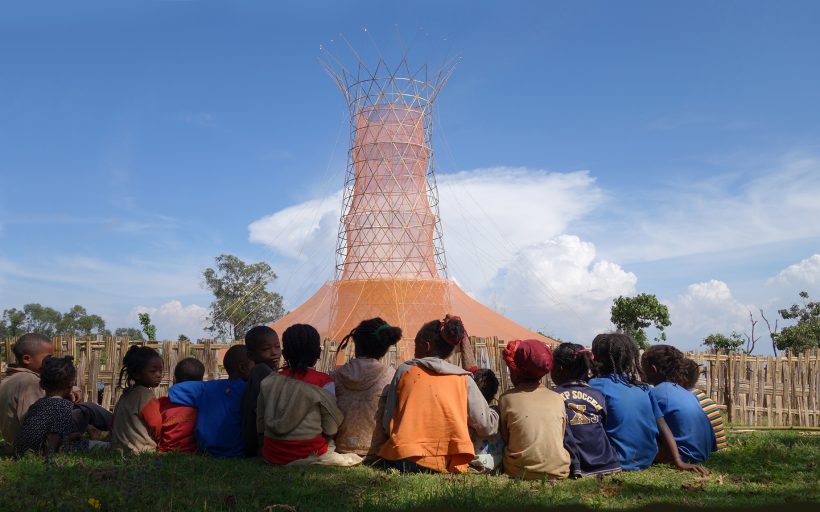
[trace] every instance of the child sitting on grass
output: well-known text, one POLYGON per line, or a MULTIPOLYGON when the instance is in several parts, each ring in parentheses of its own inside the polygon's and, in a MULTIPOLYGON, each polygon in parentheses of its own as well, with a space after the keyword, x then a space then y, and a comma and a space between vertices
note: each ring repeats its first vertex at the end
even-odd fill
MULTIPOLYGON (((162 420, 162 429, 160 438, 158 442, 157 449, 162 452, 184 452, 188 453, 195 452, 197 448, 195 436, 195 430, 197 415, 197 410, 192 407, 175 404, 167 397, 160 397, 159 401, 162 420)), ((178 362, 174 370, 174 385, 191 381, 203 381, 205 369, 203 364, 197 359, 189 357, 178 362)))
POLYGON ((335 396, 335 386, 333 378, 327 374, 313 369, 321 354, 321 338, 318 332, 313 326, 306 324, 294 324, 285 330, 282 337, 282 353, 287 364, 279 373, 284 376, 293 378, 325 389, 335 396))
POLYGON ((698 401, 700 406, 709 420, 712 428, 716 443, 717 450, 728 448, 728 442, 725 434, 723 417, 716 403, 707 396, 705 392, 696 387, 700 373, 700 369, 697 363, 691 359, 685 359, 682 366, 682 371, 680 372, 678 384, 692 393, 698 401))
POLYGON ((380 317, 363 321, 342 340, 337 353, 342 353, 349 340, 353 340, 355 357, 333 372, 337 404, 344 416, 336 437, 336 451, 340 453, 355 453, 361 456, 374 455, 386 438, 378 420, 383 416, 386 389, 394 375, 394 370, 381 361, 391 346, 395 345, 403 337, 401 328, 391 326, 380 317))
POLYGON ((621 470, 618 457, 606 434, 606 400, 601 392, 591 387, 588 383, 593 371, 593 357, 591 351, 576 343, 562 343, 553 351, 553 366, 550 375, 555 386, 553 390, 563 398, 566 408, 570 433, 565 437, 565 445, 571 456, 571 476, 578 477, 609 474, 621 470))
POLYGON ((243 442, 245 446, 245 456, 254 457, 260 454, 261 446, 256 429, 256 410, 260 387, 262 380, 272 373, 278 371, 281 357, 281 347, 279 337, 275 330, 267 326, 262 325, 251 328, 244 336, 248 357, 254 364, 248 379, 247 389, 241 405, 242 431, 243 442))
POLYGON ((45 392, 45 397, 38 400, 29 408, 14 441, 15 451, 18 456, 30 451, 47 455, 52 454, 62 448, 68 450, 84 450, 89 448, 89 441, 80 438, 81 433, 76 430, 72 418, 73 404, 70 399, 76 380, 76 370, 71 356, 60 358, 49 357, 43 360, 40 372, 40 385, 45 392))
POLYGON ((596 370, 597 377, 590 380, 589 384, 603 394, 606 402, 606 428, 607 434, 617 453, 623 470, 636 470, 648 468, 657 457, 659 441, 666 446, 668 452, 676 456, 671 460, 678 469, 708 473, 703 467, 686 463, 680 458, 675 440, 667 425, 651 388, 641 381, 642 376, 635 342, 627 335, 619 333, 598 334, 592 342, 593 356, 598 366, 596 370))
POLYGON ((197 410, 195 434, 198 450, 216 458, 241 457, 245 455, 245 448, 241 433, 241 421, 240 408, 247 386, 247 379, 254 365, 248 357, 247 347, 243 345, 234 345, 228 349, 223 359, 223 365, 229 378, 203 382, 199 381, 191 381, 178 383, 170 388, 168 394, 170 401, 175 404, 192 407, 197 410))
POLYGON ((40 371, 44 359, 52 355, 54 351, 54 346, 49 338, 38 334, 29 333, 20 337, 13 346, 12 351, 16 360, 16 365, 10 365, 6 375, 0 383, 0 455, 13 455, 15 451, 13 442, 29 409, 33 403, 44 397, 44 392, 40 385, 40 371))
MULTIPOLYGON (((669 345, 653 345, 642 354, 641 363, 647 382, 654 386, 653 392, 665 420, 675 440, 679 457, 688 462, 700 462, 706 460, 711 453, 716 450, 716 440, 710 423, 697 400, 691 392, 677 383, 682 380, 684 368, 684 356, 681 351, 669 345)), ((661 446, 659 452, 661 461, 668 461, 671 455, 665 452, 661 446)))
POLYGON ((530 479, 564 479, 570 474, 570 455, 564 446, 564 439, 567 428, 567 418, 564 402, 558 394, 545 387, 540 381, 550 371, 552 364, 552 352, 543 342, 536 340, 515 340, 508 343, 503 352, 503 357, 508 367, 514 388, 507 391, 499 397, 500 413, 500 431, 505 444, 503 463, 504 472, 513 478, 530 479))
POLYGON ((377 453, 385 460, 386 466, 409 472, 426 472, 465 473, 475 454, 469 428, 479 437, 490 437, 498 431, 498 413, 491 410, 468 371, 445 361, 458 348, 463 352, 466 331, 460 318, 448 315, 442 320, 434 320, 423 325, 415 337, 415 358, 399 366, 387 390, 385 412, 382 425, 389 437, 377 453))
POLYGON ((135 345, 130 347, 123 359, 123 365, 119 377, 119 386, 125 385, 125 390, 115 406, 111 436, 111 447, 136 453, 156 451, 157 443, 161 436, 162 420, 159 403, 153 391, 161 382, 163 374, 163 362, 157 351, 149 347, 135 345))
POLYGON ((256 418, 258 432, 262 439, 262 455, 265 461, 272 464, 283 465, 312 456, 321 456, 328 451, 328 438, 335 435, 344 418, 326 384, 327 375, 309 368, 318 360, 319 346, 319 334, 310 326, 297 324, 288 328, 283 334, 283 354, 288 364, 287 371, 271 374, 262 381, 258 398, 256 418))
MULTIPOLYGON (((491 473, 500 470, 503 457, 504 446, 501 436, 497 433, 488 438, 480 439, 471 432, 475 453, 475 457, 470 464, 471 468, 482 473, 491 473)), ((491 369, 482 368, 474 370, 473 377, 476 385, 489 405, 494 399, 499 387, 499 380, 491 369)), ((490 405, 491 409, 498 412, 498 406, 490 405)))

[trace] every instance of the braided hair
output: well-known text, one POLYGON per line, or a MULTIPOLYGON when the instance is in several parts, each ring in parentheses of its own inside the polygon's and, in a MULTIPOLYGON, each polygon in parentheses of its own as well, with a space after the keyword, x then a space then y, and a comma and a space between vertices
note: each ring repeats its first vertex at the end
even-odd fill
POLYGON ((352 339, 354 343, 355 353, 356 357, 379 359, 383 358, 391 346, 399 342, 402 336, 402 330, 398 327, 391 326, 381 318, 377 317, 372 319, 364 320, 346 336, 342 340, 340 346, 341 351, 348 343, 352 339))
POLYGON ((135 381, 135 377, 139 375, 148 365, 153 360, 160 357, 159 353, 151 347, 133 345, 128 350, 123 358, 123 366, 120 371, 118 383, 119 387, 129 387, 135 381), (125 386, 122 385, 125 381, 125 386))
POLYGON ((40 372, 40 383, 42 388, 48 393, 56 392, 61 390, 70 389, 74 384, 76 380, 77 371, 74 365, 72 356, 66 356, 61 358, 52 357, 48 357, 43 360, 42 366, 40 372))
POLYGON ((320 335, 316 329, 312 326, 307 324, 294 324, 286 329, 282 336, 282 354, 290 369, 295 372, 304 372, 309 368, 315 365, 319 358, 321 353, 321 340, 320 335))
POLYGON ((466 335, 466 330, 462 321, 458 316, 452 316, 448 314, 443 320, 434 320, 424 324, 418 332, 416 336, 416 341, 423 341, 431 343, 436 353, 440 358, 445 359, 451 355, 454 350, 466 335))
POLYGON ((644 367, 654 366, 662 382, 667 381, 677 383, 685 380, 684 371, 684 364, 685 356, 680 350, 670 345, 654 345, 647 349, 643 354, 641 358, 641 362, 644 367))
POLYGON ((675 382, 686 389, 690 389, 695 387, 700 376, 700 367, 696 361, 686 358, 681 365, 681 371, 679 377, 681 381, 675 382))
POLYGON ((640 364, 637 346, 630 336, 621 333, 598 334, 593 340, 591 349, 596 363, 596 375, 601 376, 610 376, 614 379, 617 374, 626 384, 636 385, 644 389, 648 386, 643 382, 644 376, 640 364))
POLYGON ((560 344, 553 352, 553 368, 562 371, 568 380, 573 381, 587 381, 594 372, 594 365, 592 352, 579 344, 566 342, 560 344))

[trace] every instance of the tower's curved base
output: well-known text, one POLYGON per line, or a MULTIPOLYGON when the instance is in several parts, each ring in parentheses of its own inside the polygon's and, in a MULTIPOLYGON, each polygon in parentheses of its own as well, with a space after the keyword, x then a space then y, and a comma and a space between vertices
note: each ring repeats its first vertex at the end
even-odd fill
POLYGON ((280 334, 289 326, 298 323, 311 324, 319 331, 323 339, 330 339, 338 342, 356 326, 360 321, 378 316, 386 321, 403 329, 404 337, 399 348, 402 360, 411 357, 413 352, 413 338, 422 325, 429 321, 443 318, 447 313, 460 316, 471 336, 486 337, 497 337, 502 340, 523 339, 539 339, 551 344, 556 343, 549 338, 528 329, 499 314, 470 297, 454 282, 441 279, 373 279, 361 280, 329 281, 304 303, 281 319, 269 325, 280 334))

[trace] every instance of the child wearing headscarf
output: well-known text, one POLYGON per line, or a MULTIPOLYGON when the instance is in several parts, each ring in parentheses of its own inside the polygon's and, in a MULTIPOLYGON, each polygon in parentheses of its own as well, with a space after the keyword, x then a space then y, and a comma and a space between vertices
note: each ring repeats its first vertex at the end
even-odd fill
POLYGON ((540 381, 550 371, 552 364, 552 352, 543 342, 536 340, 516 340, 508 343, 503 352, 503 357, 507 365, 514 388, 507 391, 499 397, 500 413, 500 431, 505 444, 503 463, 504 472, 511 477, 525 479, 565 479, 570 474, 570 453, 565 449, 564 440, 567 424, 567 418, 564 402, 561 396, 545 387, 540 381))

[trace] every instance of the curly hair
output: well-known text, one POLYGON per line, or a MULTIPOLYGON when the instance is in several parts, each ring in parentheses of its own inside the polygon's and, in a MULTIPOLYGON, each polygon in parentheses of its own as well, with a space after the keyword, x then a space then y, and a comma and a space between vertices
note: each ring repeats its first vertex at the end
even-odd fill
POLYGON ((418 332, 416 336, 416 340, 430 342, 440 358, 446 358, 450 356, 454 350, 466 335, 466 330, 460 317, 447 314, 443 320, 435 320, 425 323, 418 332))
POLYGON ((12 347, 12 351, 18 364, 22 363, 24 355, 31 355, 38 349, 41 344, 51 344, 52 340, 46 336, 36 333, 27 333, 18 338, 12 347))
POLYGON ((315 365, 321 354, 321 338, 319 333, 313 326, 306 324, 294 324, 286 329, 283 333, 282 338, 282 354, 290 369, 296 372, 304 372, 309 368, 315 365))
POLYGON ((566 374, 567 378, 572 381, 587 381, 594 372, 594 365, 592 352, 579 344, 566 342, 560 344, 553 352, 553 367, 562 369, 566 374))
POLYGON ((391 326, 381 318, 377 317, 372 319, 364 320, 346 336, 341 340, 340 349, 344 348, 352 338, 354 344, 356 357, 379 359, 383 358, 391 346, 399 342, 402 336, 402 330, 398 327, 391 326))
POLYGON ((685 381, 684 364, 685 356, 680 350, 670 345, 654 345, 647 349, 643 354, 641 358, 642 365, 650 366, 654 366, 662 381, 668 381, 674 383, 679 383, 685 381))
POLYGON ((176 365, 174 371, 174 378, 177 383, 189 381, 203 381, 205 370, 204 364, 197 359, 192 357, 181 359, 176 365))
POLYGON ((123 358, 123 365, 119 375, 118 385, 123 388, 123 382, 128 386, 134 381, 136 376, 145 369, 152 360, 160 357, 159 353, 151 347, 133 345, 128 350, 123 358))
POLYGON ((687 358, 681 363, 680 382, 675 382, 683 388, 690 389, 695 387, 700 376, 700 367, 696 361, 687 358))
POLYGON ((630 336, 620 333, 598 334, 593 340, 591 348, 596 364, 596 376, 613 376, 618 375, 624 382, 644 388, 648 386, 643 382, 644 376, 640 364, 637 346, 630 336))
POLYGON ((41 386, 47 393, 54 392, 70 388, 74 385, 76 379, 77 371, 74 365, 72 356, 67 356, 60 358, 52 357, 48 357, 43 360, 42 366, 40 372, 40 382, 41 386))
POLYGON ((494 399, 499 387, 499 381, 494 372, 491 369, 483 368, 475 371, 472 376, 478 388, 482 395, 488 403, 494 399))

